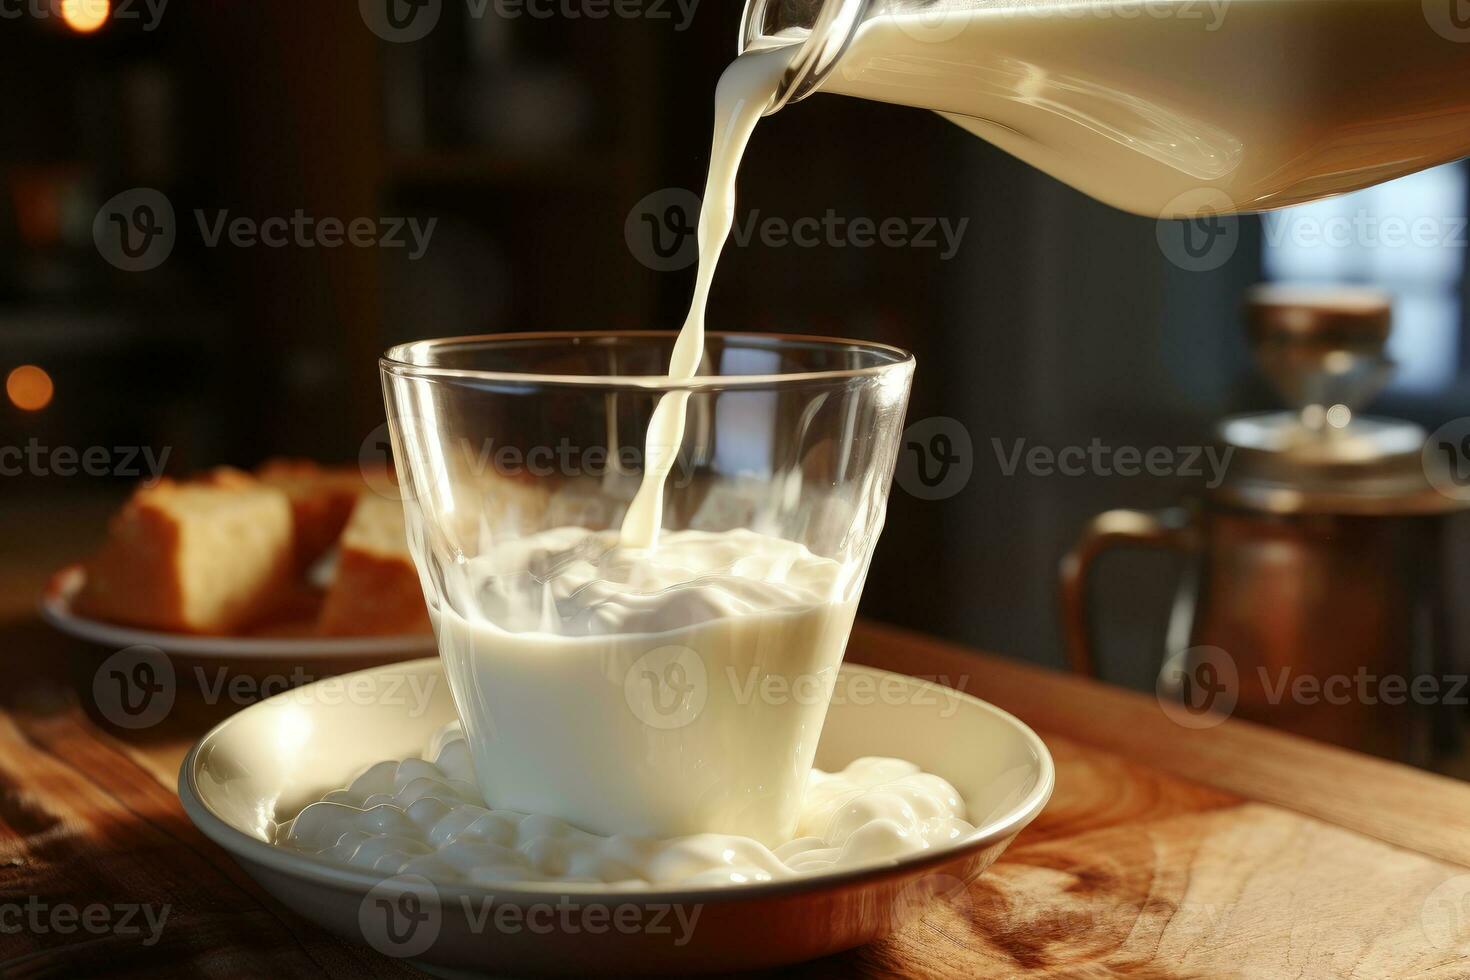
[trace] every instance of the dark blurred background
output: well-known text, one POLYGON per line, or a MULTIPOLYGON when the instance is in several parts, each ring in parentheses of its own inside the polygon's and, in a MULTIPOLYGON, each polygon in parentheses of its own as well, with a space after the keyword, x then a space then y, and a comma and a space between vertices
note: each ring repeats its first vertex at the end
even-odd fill
MULTIPOLYGON (((692 269, 652 270, 630 243, 639 202, 666 188, 700 189, 707 164, 714 82, 735 52, 739 3, 641 4, 641 17, 533 17, 521 7, 447 0, 427 37, 403 44, 382 39, 355 3, 120 3, 98 30, 88 19, 101 0, 78 0, 62 9, 8 7, 0 25, 0 80, 8 94, 0 136, 0 370, 37 366, 13 380, 0 414, 0 446, 168 448, 170 473, 285 454, 351 461, 383 415, 374 357, 394 342, 450 334, 564 328, 678 327, 692 284, 692 269), (292 217, 298 209, 313 217, 437 220, 422 256, 407 247, 209 246, 195 216, 292 217), (94 221, 107 201, 142 187, 160 191, 173 210, 176 242, 165 260, 139 272, 117 267, 94 242, 94 221)), ((1374 408, 1434 427, 1468 413, 1464 239, 1429 250, 1273 245, 1269 222, 1242 218, 1233 254, 1219 267, 1195 272, 1168 261, 1153 222, 1096 203, 925 112, 819 94, 772 117, 759 128, 741 175, 741 217, 823 217, 969 220, 959 248, 767 246, 757 239, 727 249, 711 300, 711 327, 845 335, 905 346, 919 357, 910 419, 956 418, 973 444, 973 477, 945 500, 922 500, 896 486, 864 602, 865 614, 1052 666, 1063 662, 1056 610, 1056 564, 1088 517, 1111 506, 1165 506, 1193 489, 1192 478, 1006 474, 1002 459, 1017 446, 1197 447, 1223 414, 1278 405, 1253 368, 1238 317, 1242 289, 1272 276, 1374 283, 1396 291, 1398 380, 1374 408)), ((85 547, 135 479, 118 464, 104 477, 22 469, 1 483, 10 555, 61 534, 85 547)), ((1176 570, 1166 555, 1111 558, 1098 595, 1108 628, 1101 658, 1107 678, 1151 687, 1176 570)), ((1466 168, 1457 164, 1321 206, 1328 213, 1465 215, 1466 168)))

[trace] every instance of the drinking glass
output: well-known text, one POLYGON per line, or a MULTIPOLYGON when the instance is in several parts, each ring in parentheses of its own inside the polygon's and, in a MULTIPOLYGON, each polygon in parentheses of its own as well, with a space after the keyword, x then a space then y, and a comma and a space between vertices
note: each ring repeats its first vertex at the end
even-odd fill
POLYGON ((433 619, 444 664, 487 806, 556 816, 591 832, 660 837, 709 831, 742 834, 773 845, 791 836, 869 561, 882 526, 914 365, 909 353, 873 343, 797 336, 710 334, 700 375, 684 381, 665 377, 674 333, 522 334, 431 340, 393 347, 379 363, 411 550, 433 619), (684 432, 665 485, 658 551, 681 539, 714 541, 731 550, 724 567, 670 574, 667 560, 655 588, 637 574, 651 552, 618 547, 618 530, 642 479, 646 431, 655 405, 667 396, 686 399, 684 432), (831 573, 814 608, 731 610, 731 592, 706 602, 714 579, 786 570, 749 571, 770 549, 831 573), (578 573, 613 553, 621 576, 614 600, 642 615, 636 630, 589 622, 578 573))

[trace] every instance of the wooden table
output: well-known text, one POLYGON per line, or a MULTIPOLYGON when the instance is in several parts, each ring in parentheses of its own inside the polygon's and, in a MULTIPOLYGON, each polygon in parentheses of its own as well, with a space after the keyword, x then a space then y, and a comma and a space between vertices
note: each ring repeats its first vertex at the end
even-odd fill
MULTIPOLYGON (((1153 698, 950 646, 912 633, 864 623, 853 636, 851 659, 915 674, 941 674, 1015 713, 1040 731, 1058 762, 1057 790, 1048 808, 962 900, 882 943, 789 971, 808 976, 1071 977, 1470 977, 1470 786, 1235 722, 1195 732, 1171 723, 1153 698)), ((7 680, 0 692, 0 974, 7 976, 420 976, 412 968, 320 932, 270 899, 186 820, 174 792, 177 767, 188 746, 220 713, 180 703, 167 721, 138 735, 105 732, 85 711, 100 652, 53 635, 27 611, 34 577, 0 571, 0 650, 7 680), (67 919, 67 915, 93 915, 90 931, 67 919), (40 930, 23 918, 42 915, 40 930)))

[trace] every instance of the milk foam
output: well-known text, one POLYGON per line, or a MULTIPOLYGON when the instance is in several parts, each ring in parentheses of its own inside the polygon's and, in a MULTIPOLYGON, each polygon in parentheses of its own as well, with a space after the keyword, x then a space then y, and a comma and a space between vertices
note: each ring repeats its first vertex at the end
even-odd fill
POLYGON ((590 831, 664 837, 704 831, 735 833, 773 845, 794 833, 806 780, 855 612, 862 571, 815 555, 798 543, 745 530, 665 532, 655 549, 626 549, 615 533, 563 527, 502 544, 461 568, 471 602, 436 613, 441 656, 466 731, 484 798, 490 806, 555 816, 590 831))
POLYGON ((471 593, 471 619, 483 621, 486 628, 511 633, 540 633, 566 637, 659 633, 696 626, 723 618, 806 609, 840 599, 849 578, 838 563, 816 556, 797 543, 738 528, 727 532, 683 531, 665 535, 656 550, 623 547, 617 533, 565 527, 503 542, 484 555, 468 561, 462 573, 471 593))
POLYGON ((591 882, 631 891, 656 887, 741 885, 884 863, 963 839, 974 831, 959 793, 946 781, 898 759, 860 758, 838 773, 811 771, 795 834, 769 847, 749 838, 713 832, 662 839, 594 835, 555 818, 486 807, 476 787, 469 747, 453 724, 429 746, 430 758, 380 762, 278 827, 274 840, 281 846, 382 875, 417 874, 436 882, 493 886, 507 882, 591 882))

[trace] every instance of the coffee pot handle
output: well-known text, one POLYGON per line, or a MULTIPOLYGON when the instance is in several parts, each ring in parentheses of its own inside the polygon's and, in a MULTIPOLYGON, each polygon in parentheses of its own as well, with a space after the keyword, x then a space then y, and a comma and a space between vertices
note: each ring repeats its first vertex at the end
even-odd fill
POLYGON ((1120 509, 1101 513, 1091 520, 1070 552, 1062 559, 1059 570, 1062 624, 1068 662, 1073 672, 1098 676, 1092 641, 1092 626, 1088 600, 1091 571, 1096 559, 1111 548, 1125 546, 1172 550, 1187 552, 1195 548, 1197 540, 1193 511, 1183 506, 1153 511, 1120 509))

